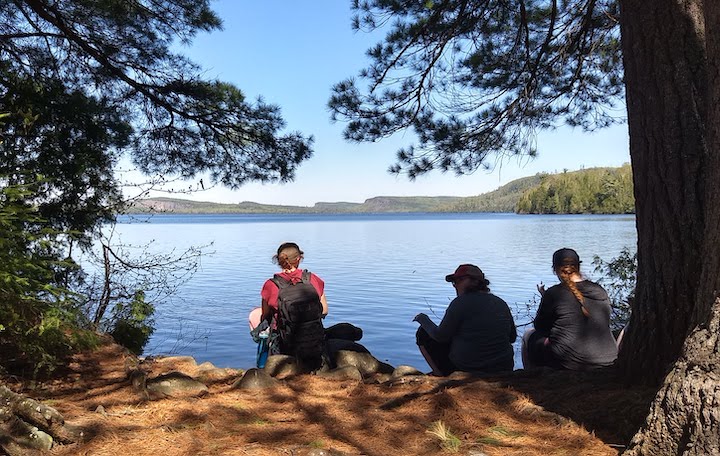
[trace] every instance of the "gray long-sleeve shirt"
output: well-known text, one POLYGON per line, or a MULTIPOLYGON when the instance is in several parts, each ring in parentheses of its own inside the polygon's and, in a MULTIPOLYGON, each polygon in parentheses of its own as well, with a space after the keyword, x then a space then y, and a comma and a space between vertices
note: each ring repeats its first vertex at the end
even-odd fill
POLYGON ((419 323, 429 336, 438 342, 450 344, 449 359, 458 369, 469 372, 484 371, 511 370, 514 364, 513 359, 514 355, 512 344, 517 336, 514 320, 506 303, 498 297, 490 293, 482 292, 471 292, 458 297, 450 303, 439 326, 434 323, 426 316, 419 318, 419 323))

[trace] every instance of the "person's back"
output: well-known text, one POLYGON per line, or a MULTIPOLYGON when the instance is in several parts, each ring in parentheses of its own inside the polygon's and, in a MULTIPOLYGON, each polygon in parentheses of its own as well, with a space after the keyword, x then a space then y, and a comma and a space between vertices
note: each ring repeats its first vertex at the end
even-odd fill
POLYGON ((583 278, 580 272, 580 259, 575 249, 563 248, 553 253, 553 269, 561 283, 546 289, 543 284, 537 286, 542 297, 534 323, 534 329, 527 331, 523 337, 523 363, 525 367, 544 366, 577 370, 585 370, 612 365, 617 356, 617 346, 609 327, 611 310, 609 299, 605 290, 599 285, 583 278))
POLYGON ((271 346, 271 354, 281 353, 294 356, 300 360, 304 366, 312 370, 320 367, 324 345, 324 331, 322 320, 328 310, 324 289, 324 282, 316 275, 299 267, 304 254, 296 243, 287 242, 280 245, 272 260, 280 266, 281 271, 265 282, 261 291, 262 319, 270 323, 274 334, 278 335, 276 344, 271 346))
POLYGON ((323 350, 324 334, 324 328, 322 322, 322 306, 318 293, 310 282, 310 272, 304 269, 300 281, 287 280, 277 273, 271 280, 278 286, 278 316, 277 327, 279 335, 279 345, 280 353, 294 356, 305 363, 313 366, 319 364, 323 350))
POLYGON ((471 372, 475 371, 490 372, 512 370, 514 365, 514 353, 511 343, 516 337, 514 322, 507 305, 502 299, 490 293, 482 292, 473 292, 457 297, 449 307, 445 316, 439 327, 440 334, 444 334, 445 330, 449 332, 456 328, 450 340, 450 347, 449 358, 459 370, 471 372))
POLYGON ((489 282, 480 268, 471 264, 461 264, 453 274, 446 275, 445 280, 452 283, 458 296, 450 303, 440 324, 436 325, 426 314, 420 313, 413 319, 421 324, 416 334, 416 340, 422 354, 436 375, 448 375, 454 371, 477 372, 487 373, 512 370, 514 366, 514 352, 511 344, 517 337, 515 324, 508 306, 502 299, 490 293, 489 282))
POLYGON ((584 306, 587 310, 587 316, 583 314, 574 295, 568 288, 561 284, 549 288, 543 298, 546 304, 536 318, 534 327, 549 338, 549 348, 560 367, 576 370, 581 370, 612 365, 617 356, 617 346, 609 327, 611 308, 607 294, 602 287, 593 282, 585 280, 575 284, 584 298, 584 306))

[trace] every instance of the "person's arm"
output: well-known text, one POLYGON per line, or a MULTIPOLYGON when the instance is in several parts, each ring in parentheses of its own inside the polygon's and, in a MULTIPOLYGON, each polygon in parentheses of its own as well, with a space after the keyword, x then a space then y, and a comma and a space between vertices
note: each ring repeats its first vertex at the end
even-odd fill
POLYGON ((533 323, 535 329, 543 334, 549 334, 555 319, 553 310, 554 304, 553 294, 549 290, 542 295, 538 311, 533 323))
POLYGON ((274 310, 269 304, 267 300, 263 299, 261 300, 262 316, 262 320, 265 320, 269 322, 271 321, 274 311, 274 310))
POLYGON ((448 308, 439 326, 432 322, 427 315, 423 313, 419 314, 415 317, 415 321, 418 321, 423 329, 427 332, 430 337, 435 340, 442 343, 449 343, 454 335, 455 335, 460 324, 460 317, 456 306, 452 305, 456 302, 453 300, 448 308))
POLYGON ((509 308, 507 308, 508 315, 510 319, 510 323, 509 340, 510 343, 514 343, 517 338, 517 329, 513 318, 509 308))
POLYGON ((322 305, 322 317, 324 318, 328 313, 328 306, 325 294, 323 293, 320 297, 320 301, 322 305))
POLYGON ((328 306, 326 296, 324 292, 324 281, 319 277, 315 274, 311 272, 310 275, 310 281, 320 297, 320 301, 322 306, 322 317, 324 318, 328 313, 328 306))
POLYGON ((267 280, 263 285, 261 292, 261 298, 262 320, 266 320, 270 324, 275 312, 275 308, 269 304, 270 300, 276 300, 277 298, 278 289, 274 282, 267 280))

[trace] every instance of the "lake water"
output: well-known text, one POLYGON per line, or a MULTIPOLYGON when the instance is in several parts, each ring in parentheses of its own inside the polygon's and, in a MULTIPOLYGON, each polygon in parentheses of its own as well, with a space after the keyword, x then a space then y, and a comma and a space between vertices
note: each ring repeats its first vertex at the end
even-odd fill
MULTIPOLYGON (((116 228, 122 242, 140 244, 154 240, 153 251, 178 251, 191 246, 213 243, 210 254, 202 257, 200 270, 170 300, 157 304, 156 330, 144 353, 193 355, 199 362, 209 361, 220 367, 248 368, 253 366, 256 347, 249 335, 247 316, 251 309, 260 305, 260 287, 278 269, 270 260, 280 243, 287 241, 297 242, 305 253, 304 266, 325 280, 329 312, 325 326, 347 321, 361 327, 365 333, 361 342, 378 358, 393 365, 408 364, 425 371, 429 369, 415 346, 416 323, 411 321, 418 312, 425 312, 438 324, 454 294, 454 288, 443 279, 461 263, 474 263, 481 267, 490 281, 492 292, 505 300, 512 308, 520 335, 537 307, 536 283, 552 284, 558 282, 551 271, 551 254, 560 247, 575 247, 583 261, 583 273, 594 280, 592 260, 595 254, 610 261, 626 246, 636 249, 635 216, 574 215, 458 214, 382 214, 373 215, 156 215, 149 219, 122 218, 116 228)), ((516 366, 521 366, 518 337, 516 344, 516 366)))

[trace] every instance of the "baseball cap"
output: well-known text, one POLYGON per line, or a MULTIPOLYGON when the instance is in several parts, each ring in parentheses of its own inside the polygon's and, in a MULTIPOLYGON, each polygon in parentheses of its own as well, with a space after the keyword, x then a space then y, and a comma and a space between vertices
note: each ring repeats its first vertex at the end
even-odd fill
POLYGON ((455 271, 454 273, 446 276, 445 279, 448 282, 452 282, 460 278, 465 277, 471 277, 479 279, 483 279, 485 278, 484 274, 481 269, 477 266, 472 264, 461 264, 455 271))
POLYGON ((581 262, 579 256, 575 250, 568 248, 562 248, 553 253, 553 267, 556 267, 564 265, 579 265, 581 262))

